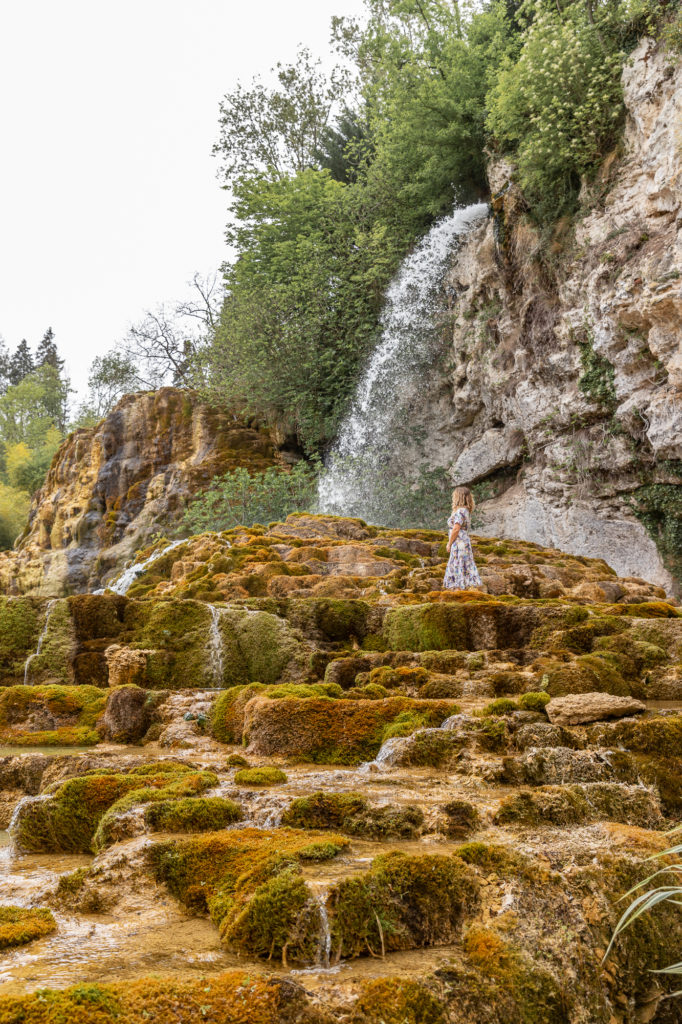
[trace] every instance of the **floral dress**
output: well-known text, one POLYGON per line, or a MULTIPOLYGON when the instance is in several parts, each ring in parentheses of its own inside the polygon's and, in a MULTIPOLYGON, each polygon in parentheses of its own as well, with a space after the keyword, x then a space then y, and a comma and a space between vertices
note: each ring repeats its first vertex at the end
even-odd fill
POLYGON ((468 531, 470 527, 470 515, 467 509, 459 508, 450 515, 448 522, 449 532, 456 524, 460 524, 460 530, 452 545, 443 585, 446 589, 461 589, 480 588, 482 584, 474 559, 471 543, 468 531))

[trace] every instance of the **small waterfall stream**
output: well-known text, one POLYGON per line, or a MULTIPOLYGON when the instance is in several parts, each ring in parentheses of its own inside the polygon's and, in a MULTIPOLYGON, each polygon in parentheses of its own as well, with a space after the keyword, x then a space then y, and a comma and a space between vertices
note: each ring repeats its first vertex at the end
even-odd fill
POLYGON ((27 657, 24 667, 24 685, 28 685, 29 681, 29 674, 30 666, 34 659, 40 656, 45 638, 49 627, 50 617, 57 599, 50 599, 47 604, 43 628, 38 640, 36 651, 27 657))
POLYGON ((208 658, 209 666, 215 688, 222 688, 223 684, 224 667, 223 650, 223 639, 220 627, 221 610, 214 605, 210 604, 208 606, 211 618, 208 649, 208 658))
POLYGON ((154 552, 145 560, 141 562, 135 563, 124 570, 117 578, 106 585, 107 587, 93 592, 99 594, 104 593, 104 589, 109 590, 119 595, 125 595, 137 578, 144 573, 151 564, 167 553, 185 542, 187 538, 182 538, 172 542, 164 548, 154 552))
POLYGON ((488 205, 481 203, 454 210, 452 214, 436 223, 411 254, 406 257, 388 290, 385 307, 381 317, 382 339, 372 356, 357 389, 351 412, 342 427, 336 446, 329 457, 319 485, 318 499, 320 512, 359 517, 389 526, 397 511, 392 491, 396 486, 403 491, 418 480, 409 480, 409 463, 420 468, 429 465, 428 453, 417 451, 410 411, 422 402, 429 389, 425 384, 439 354, 439 323, 443 310, 443 279, 456 241, 487 215, 488 205), (407 457, 400 459, 398 452, 402 449, 407 457))

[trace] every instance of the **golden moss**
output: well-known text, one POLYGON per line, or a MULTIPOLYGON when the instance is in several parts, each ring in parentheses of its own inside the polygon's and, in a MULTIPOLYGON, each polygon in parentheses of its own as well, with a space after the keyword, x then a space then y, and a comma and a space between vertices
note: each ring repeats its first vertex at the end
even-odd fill
MULTIPOLYGON (((219 928, 223 941, 233 948, 264 957, 276 956, 309 963, 317 946, 320 927, 319 908, 301 876, 300 860, 309 858, 317 834, 293 829, 265 830, 246 828, 235 831, 211 833, 190 839, 155 844, 147 853, 148 862, 157 880, 165 882, 172 893, 194 912, 208 913, 219 928)), ((326 847, 325 854, 331 857, 348 846, 348 839, 328 833, 319 837, 318 845, 326 847)))
POLYGON ((287 782, 287 776, 280 768, 268 766, 239 769, 235 774, 234 779, 235 784, 246 786, 267 786, 285 783, 287 782))
POLYGON ((106 703, 107 693, 96 687, 51 685, 19 686, 0 688, 0 743, 20 746, 43 745, 87 745, 97 743, 99 739, 95 724, 106 703), (30 717, 54 726, 33 731, 26 728, 25 724, 30 717))
POLYGON ((13 906, 0 906, 0 949, 23 945, 35 939, 40 938, 55 931, 57 926, 54 917, 49 909, 39 908, 28 908, 13 906))
POLYGON ((414 980, 396 977, 374 979, 363 984, 351 1020, 351 1024, 444 1024, 447 1018, 443 1007, 432 993, 421 983, 414 980))
POLYGON ((146 1024, 151 1021, 162 1023, 181 1020, 183 1024, 205 1024, 209 1021, 225 1024, 281 1024, 284 1019, 305 1019, 311 1024, 332 1024, 332 1019, 308 1006, 308 999, 301 987, 237 971, 205 978, 184 979, 157 977, 106 985, 80 984, 64 990, 41 989, 33 993, 20 996, 0 996, 0 1024, 146 1024))

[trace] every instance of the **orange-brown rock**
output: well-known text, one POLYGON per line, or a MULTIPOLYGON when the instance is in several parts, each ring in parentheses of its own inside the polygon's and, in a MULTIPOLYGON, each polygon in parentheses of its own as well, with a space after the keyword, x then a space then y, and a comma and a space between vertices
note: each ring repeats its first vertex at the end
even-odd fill
POLYGON ((44 484, 33 499, 27 527, 17 543, 17 550, 0 555, 0 590, 8 594, 31 594, 53 596, 95 589, 154 535, 175 523, 190 497, 208 484, 215 475, 244 466, 255 472, 278 462, 278 450, 268 433, 203 404, 194 393, 167 387, 155 392, 126 395, 106 418, 95 427, 79 429, 69 436, 57 451, 44 484))

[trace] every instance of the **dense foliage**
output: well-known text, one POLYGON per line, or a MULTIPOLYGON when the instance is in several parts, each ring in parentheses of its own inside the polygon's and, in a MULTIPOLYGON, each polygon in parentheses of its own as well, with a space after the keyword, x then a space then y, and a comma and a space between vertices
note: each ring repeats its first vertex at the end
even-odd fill
POLYGON ((69 382, 64 373, 64 364, 58 353, 52 330, 48 329, 33 354, 26 340, 22 340, 11 354, 0 340, 0 548, 9 548, 25 525, 31 494, 41 486, 56 450, 63 438, 67 426, 69 382))
POLYGON ((213 531, 221 531, 240 525, 266 524, 283 520, 292 512, 314 509, 316 494, 316 476, 314 468, 300 461, 289 471, 273 467, 262 473, 251 475, 244 469, 237 469, 214 479, 208 489, 196 497, 189 506, 179 527, 179 533, 213 531))
POLYGON ((266 419, 284 434, 295 435, 308 452, 320 452, 335 435, 365 358, 378 339, 382 295, 401 258, 432 221, 457 203, 487 195, 484 149, 510 156, 529 204, 530 215, 545 223, 575 210, 582 185, 617 144, 624 116, 620 76, 624 61, 642 32, 671 31, 678 2, 647 0, 522 0, 490 0, 477 8, 448 0, 366 0, 366 20, 333 19, 333 36, 343 64, 327 77, 305 50, 291 66, 277 65, 277 85, 269 90, 259 80, 224 97, 216 153, 221 157, 223 182, 231 197, 231 219, 227 235, 237 255, 225 267, 226 292, 220 322, 200 361, 200 380, 210 398, 266 419))

